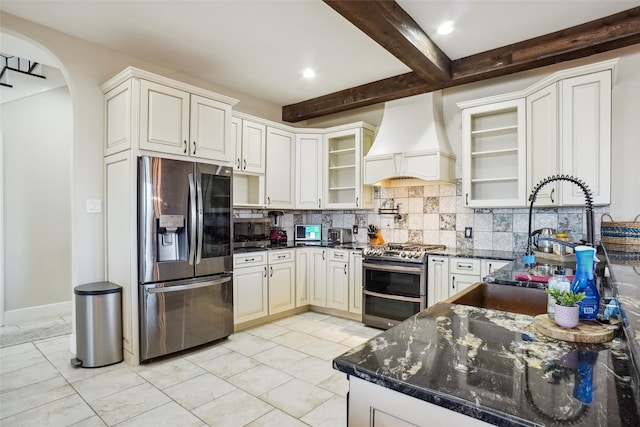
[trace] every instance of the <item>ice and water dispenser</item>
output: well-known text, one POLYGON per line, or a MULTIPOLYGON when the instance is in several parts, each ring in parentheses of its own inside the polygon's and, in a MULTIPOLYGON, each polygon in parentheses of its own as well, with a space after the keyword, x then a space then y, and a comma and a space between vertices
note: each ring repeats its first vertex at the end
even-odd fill
POLYGON ((181 259, 181 247, 185 247, 186 242, 185 229, 185 222, 184 215, 161 215, 158 219, 157 235, 158 249, 158 261, 173 261, 181 259))

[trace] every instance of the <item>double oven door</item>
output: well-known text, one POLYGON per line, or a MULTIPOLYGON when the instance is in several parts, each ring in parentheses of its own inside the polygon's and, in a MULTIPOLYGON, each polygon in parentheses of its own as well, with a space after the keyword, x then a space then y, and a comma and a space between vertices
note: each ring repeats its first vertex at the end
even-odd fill
POLYGON ((363 265, 363 323, 375 327, 387 329, 396 325, 427 307, 427 291, 426 264, 384 260, 380 260, 373 258, 365 258, 363 265))

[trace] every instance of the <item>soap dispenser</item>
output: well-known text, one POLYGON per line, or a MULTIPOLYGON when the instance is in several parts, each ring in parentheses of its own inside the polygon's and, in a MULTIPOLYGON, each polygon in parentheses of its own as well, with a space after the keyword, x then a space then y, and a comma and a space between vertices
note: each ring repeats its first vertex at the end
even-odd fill
POLYGON ((571 290, 575 293, 584 292, 585 296, 582 301, 578 303, 580 307, 579 316, 580 319, 595 319, 598 313, 600 297, 594 276, 595 248, 587 246, 577 246, 575 249, 576 263, 577 263, 575 276, 571 284, 571 290))

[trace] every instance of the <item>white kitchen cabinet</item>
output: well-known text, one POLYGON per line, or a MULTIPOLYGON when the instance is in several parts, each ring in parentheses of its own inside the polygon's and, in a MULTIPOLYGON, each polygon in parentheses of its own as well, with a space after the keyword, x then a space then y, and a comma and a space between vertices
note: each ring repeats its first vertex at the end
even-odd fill
MULTIPOLYGON (((558 138, 558 109, 557 84, 552 84, 534 93, 526 98, 527 118, 527 159, 528 163, 527 170, 527 193, 531 194, 533 187, 544 179, 558 173, 559 167, 558 138)), ((542 187, 538 193, 535 204, 537 206, 556 206, 559 202, 558 182, 552 182, 542 187)))
POLYGON ((362 314, 363 292, 362 285, 363 287, 363 257, 361 251, 349 251, 349 271, 350 271, 348 279, 349 285, 349 312, 358 314, 362 314))
POLYGON ((329 209, 373 209, 373 187, 363 184, 363 157, 367 154, 373 143, 375 129, 363 123, 358 126, 335 128, 330 129, 325 135, 324 141, 325 149, 324 155, 325 181, 326 185, 325 192, 325 207, 329 209))
POLYGON ((323 193, 324 189, 323 172, 323 136, 320 134, 296 134, 295 191, 296 192, 295 205, 296 209, 323 209, 323 193))
POLYGON ((165 153, 183 155, 226 162, 232 162, 234 151, 229 133, 231 114, 231 106, 227 104, 153 82, 141 80, 140 85, 140 148, 165 153))
POLYGON ((349 251, 341 249, 329 249, 329 265, 327 287, 327 307, 345 311, 349 311, 349 251))
POLYGON ((452 257, 449 261, 449 291, 448 296, 452 296, 472 285, 481 281, 481 259, 469 258, 452 257))
MULTIPOLYGON (((544 178, 560 174, 572 176, 585 182, 593 193, 594 205, 610 205, 611 115, 611 69, 563 79, 537 91, 527 97, 527 134, 529 170, 528 187, 529 192, 544 178)), ((542 187, 538 193, 535 206, 557 206, 584 205, 585 199, 583 192, 574 184, 563 181, 554 181, 542 187)))
POLYGON ((311 294, 310 304, 316 306, 323 307, 327 307, 327 279, 328 257, 328 249, 322 248, 312 248, 310 251, 310 263, 309 286, 311 294))
POLYGON ((309 277, 311 273, 311 248, 301 247, 296 249, 296 277, 295 281, 296 295, 296 307, 302 307, 310 304, 310 283, 311 281, 309 277))
POLYGON ((434 256, 428 255, 427 276, 427 281, 428 285, 427 294, 427 305, 429 306, 447 299, 449 295, 449 257, 443 256, 434 256))
POLYGON ((137 230, 136 223, 130 218, 136 218, 137 208, 135 201, 135 187, 129 184, 136 179, 136 168, 137 164, 130 151, 123 151, 105 158, 104 174, 105 178, 105 194, 106 202, 104 207, 106 243, 105 251, 106 257, 109 261, 106 265, 106 280, 122 286, 122 333, 124 357, 128 364, 137 364, 139 360, 138 327, 138 306, 137 246, 131 243, 136 241, 137 230))
POLYGON ((288 250, 278 250, 269 252, 268 261, 269 278, 268 279, 268 303, 269 307, 268 312, 269 315, 276 314, 296 307, 296 273, 295 250, 292 249, 288 250))
POLYGON ((354 376, 349 376, 349 388, 348 425, 355 427, 367 426, 374 427, 410 427, 430 425, 437 426, 486 426, 490 425, 482 421, 390 389, 361 379, 354 376))
MULTIPOLYGON (((561 173, 573 176, 585 182, 593 193, 594 205, 610 205, 611 147, 611 92, 612 86, 611 69, 599 72, 565 79, 559 82, 560 106, 560 115, 561 173)), ((575 184, 561 181, 561 205, 584 205, 585 199, 583 192, 575 184)))
POLYGON ((266 251, 253 252, 238 254, 234 254, 234 275, 233 279, 234 301, 234 325, 267 316, 269 311, 268 302, 268 268, 267 264, 268 260, 266 251))
POLYGON ((480 277, 483 281, 487 275, 492 274, 497 270, 511 263, 513 261, 504 260, 486 259, 481 260, 481 272, 480 277))
POLYGON ((265 124, 258 123, 250 120, 237 117, 232 117, 236 127, 235 138, 235 151, 236 155, 235 162, 235 172, 258 174, 264 174, 266 169, 266 141, 267 133, 265 124))
POLYGON ((462 109, 462 188, 465 206, 472 207, 523 206, 526 201, 526 143, 525 120, 525 99, 513 99, 462 109))
POLYGON ((295 133, 269 126, 267 128, 267 149, 266 172, 266 208, 290 209, 294 208, 295 192, 295 133))
POLYGON ((141 70, 129 67, 103 85, 105 118, 105 156, 127 149, 137 149, 182 156, 186 156, 226 163, 232 162, 234 158, 233 141, 230 134, 231 126, 231 109, 237 100, 141 70))

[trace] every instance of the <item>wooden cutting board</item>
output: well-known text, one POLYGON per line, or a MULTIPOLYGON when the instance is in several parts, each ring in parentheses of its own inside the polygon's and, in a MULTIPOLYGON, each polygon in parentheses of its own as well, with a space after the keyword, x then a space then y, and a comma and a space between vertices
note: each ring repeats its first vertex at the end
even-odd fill
POLYGON ((615 332, 618 328, 620 322, 616 320, 611 320, 611 324, 602 324, 596 321, 585 320, 581 320, 575 328, 568 329, 558 326, 553 319, 550 319, 547 314, 541 314, 534 317, 534 325, 537 331, 552 338, 570 342, 591 343, 604 343, 612 340, 615 332))

